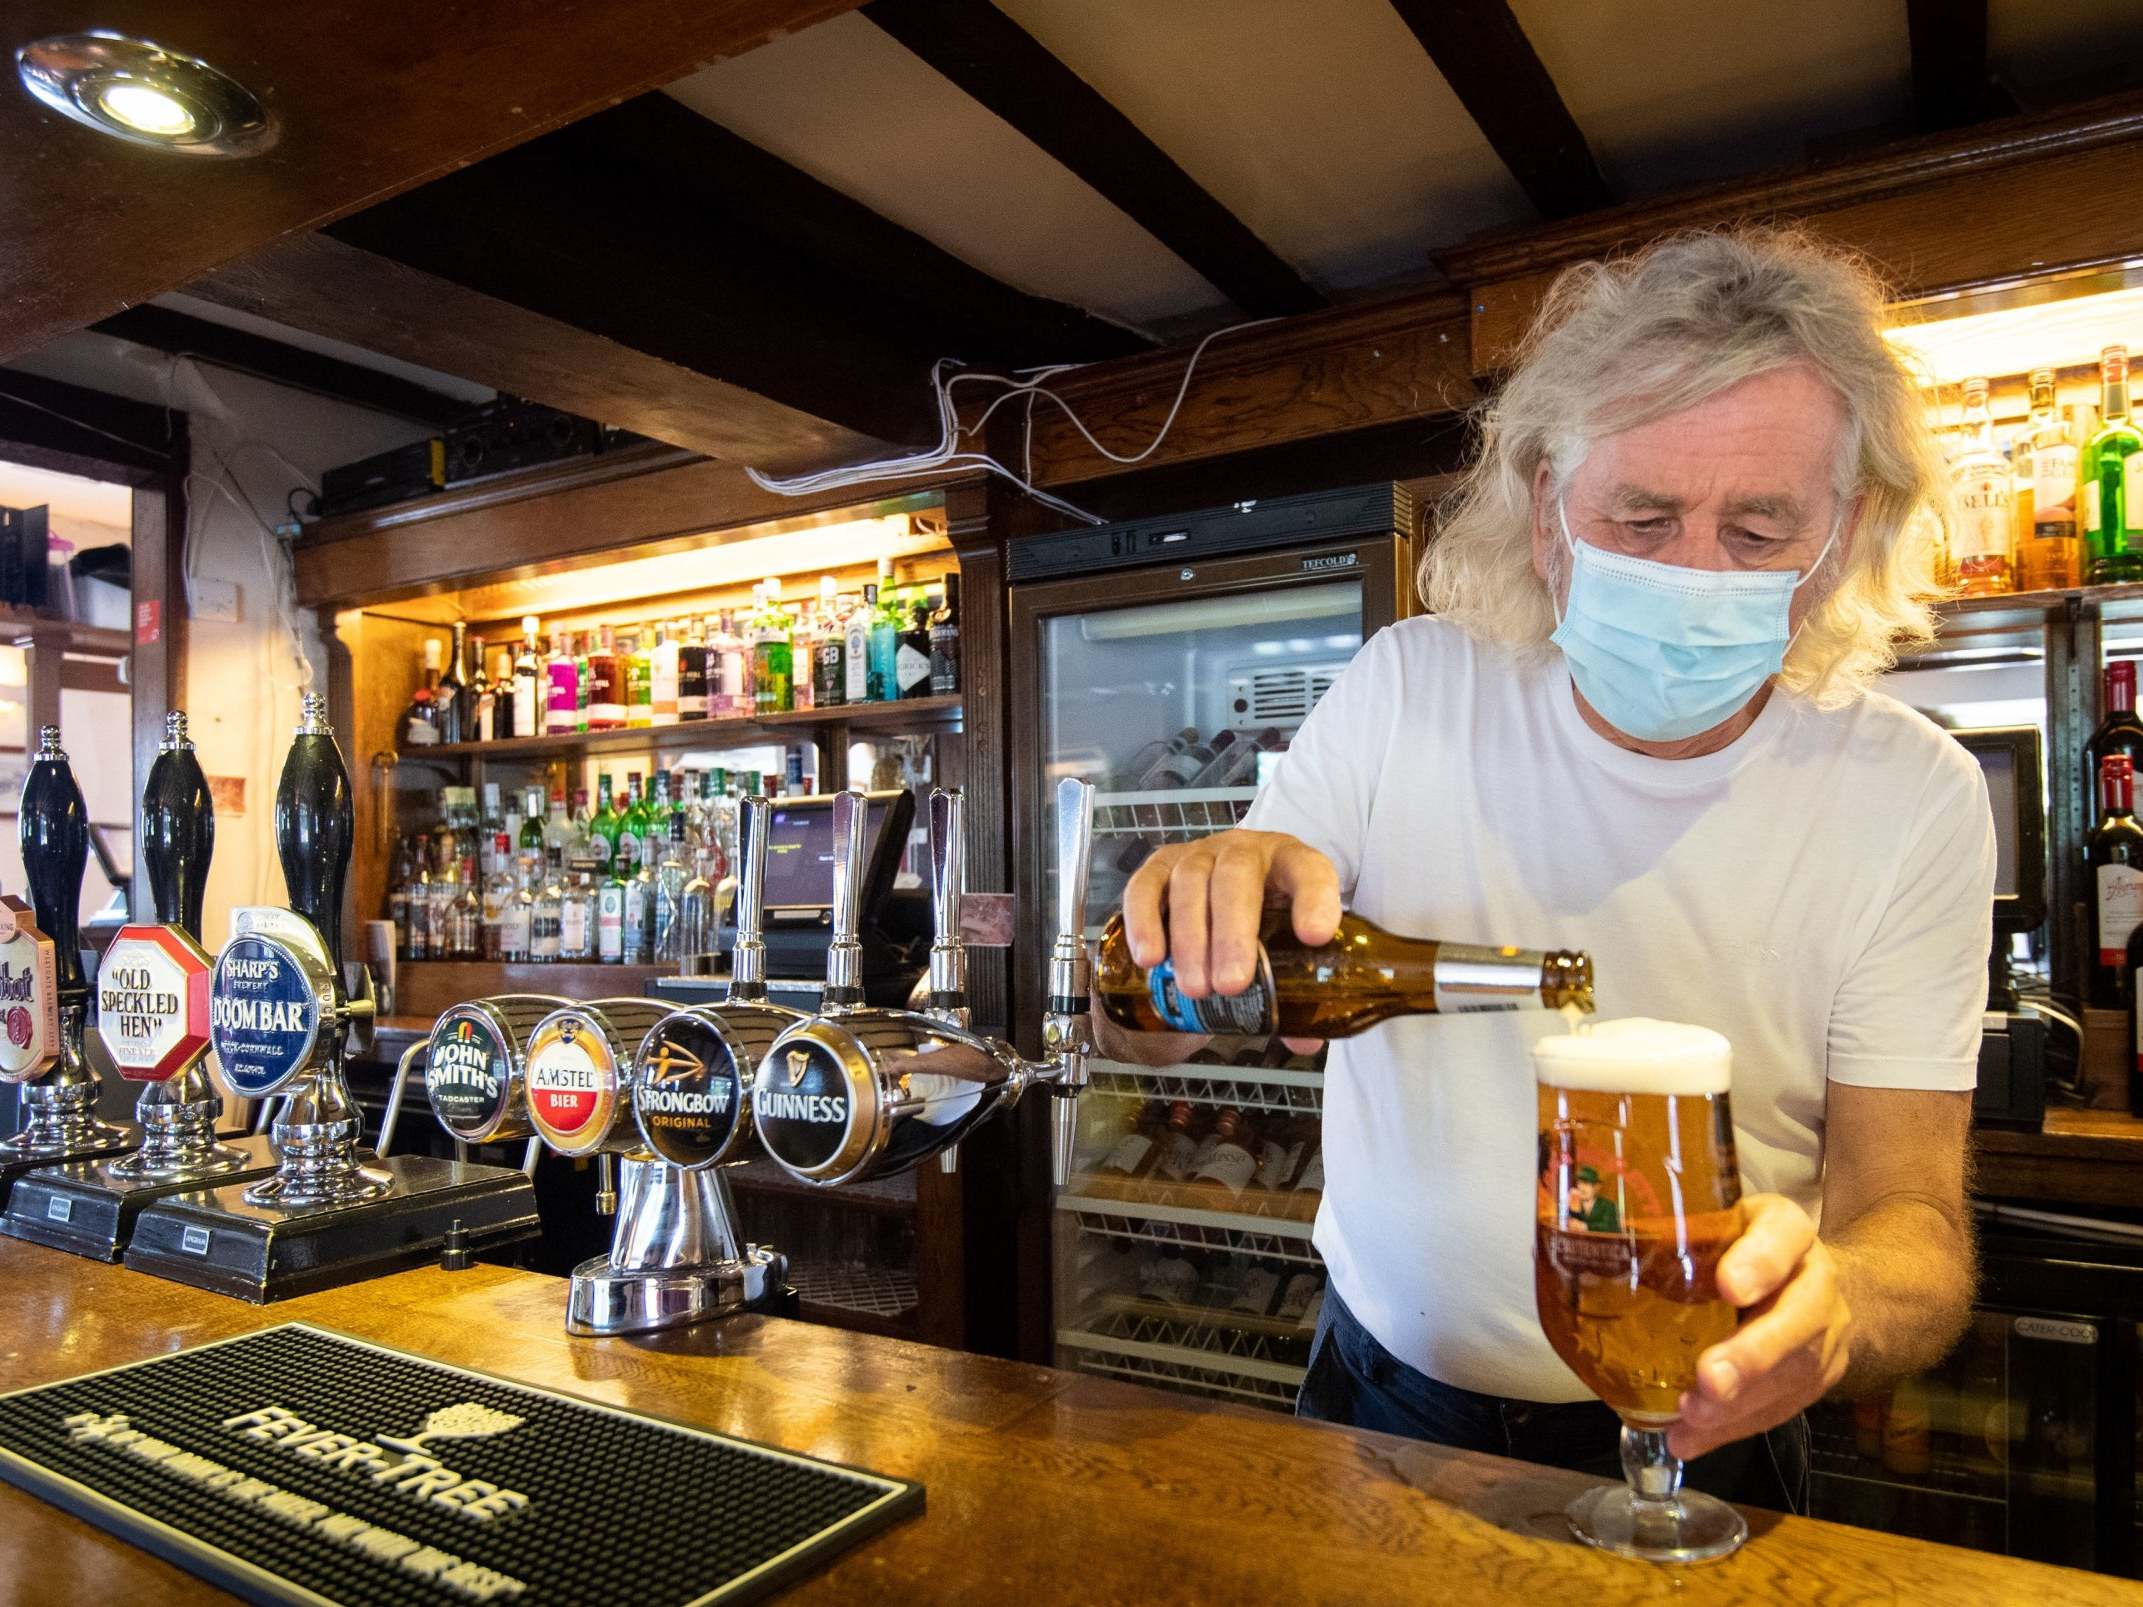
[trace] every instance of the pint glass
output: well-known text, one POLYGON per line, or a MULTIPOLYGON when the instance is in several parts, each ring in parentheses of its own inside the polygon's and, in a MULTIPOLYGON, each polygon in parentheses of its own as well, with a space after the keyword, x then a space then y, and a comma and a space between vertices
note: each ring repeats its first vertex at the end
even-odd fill
POLYGON ((1726 1555, 1746 1539, 1746 1523, 1732 1507, 1700 1493, 1680 1491, 1681 1465, 1665 1446, 1682 1394, 1695 1386, 1697 1358, 1735 1330, 1738 1311, 1716 1291, 1717 1261, 1743 1227, 1729 1102, 1730 1045, 1703 1027, 1627 1018, 1534 1045, 1539 1117, 1535 1258, 1537 1312, 1557 1355, 1622 1418, 1621 1455, 1628 1485, 1589 1490, 1567 1509, 1573 1531, 1591 1545, 1648 1560, 1690 1562, 1726 1555))

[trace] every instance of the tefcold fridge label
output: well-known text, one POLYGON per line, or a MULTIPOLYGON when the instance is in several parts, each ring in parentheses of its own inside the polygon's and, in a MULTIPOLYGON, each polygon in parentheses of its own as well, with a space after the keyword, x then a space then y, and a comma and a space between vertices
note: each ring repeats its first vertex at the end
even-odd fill
MULTIPOLYGON (((1276 1030, 1270 986, 1261 978, 1239 994, 1231 996, 1211 994, 1199 999, 1186 998, 1179 990, 1171 961, 1165 960, 1149 972, 1149 997, 1157 1014, 1173 1030, 1190 1033, 1264 1036, 1276 1030)), ((1269 967, 1261 958, 1260 972, 1269 975, 1269 967)))
POLYGON ((2100 865, 2095 873, 2098 898, 2098 935, 2101 965, 2116 966, 2124 963, 2130 937, 2143 922, 2143 869, 2125 865, 2100 865))
POLYGON ((2020 1337, 2080 1345, 2091 1345, 2096 1343, 2097 1331, 2091 1324, 2031 1316, 2021 1316, 2014 1320, 2013 1329, 2020 1337))

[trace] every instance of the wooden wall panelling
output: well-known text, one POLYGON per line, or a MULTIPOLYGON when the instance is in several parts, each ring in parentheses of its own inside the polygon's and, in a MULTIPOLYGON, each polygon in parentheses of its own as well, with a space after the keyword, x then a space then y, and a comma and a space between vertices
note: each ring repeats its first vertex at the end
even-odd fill
POLYGON ((2143 104, 2132 97, 2056 117, 2013 119, 1940 140, 1918 142, 1857 162, 1807 168, 1596 215, 1568 229, 1498 237, 1438 255, 1444 273, 1473 287, 1472 369, 1479 376, 1507 368, 1557 272, 1571 263, 1638 246, 1675 230, 1747 220, 1801 222, 1817 235, 1865 254, 1908 297, 2124 258, 2140 243, 2132 205, 2143 104), (2045 208, 2049 194, 2064 198, 2061 207, 2045 208))
POLYGON ((760 490, 738 467, 660 447, 604 455, 509 486, 473 487, 374 512, 322 521, 298 543, 294 556, 298 601, 305 606, 384 602, 455 590, 474 582, 598 565, 626 556, 625 549, 667 542, 681 548, 701 539, 763 523, 850 509, 859 517, 914 508, 924 500, 913 483, 877 483, 793 499, 760 490))
MULTIPOLYGON (((1306 316, 1214 340, 1200 359, 1168 436, 1138 467, 1158 467, 1462 410, 1478 399, 1468 362, 1466 302, 1448 291, 1414 294, 1306 316)), ((1143 452, 1169 414, 1183 380, 1188 351, 1178 350, 1092 366, 1051 382, 1106 446, 1119 453, 1143 452)), ((1053 404, 1042 398, 1033 408, 1033 482, 1048 487, 1131 472, 1093 449, 1053 404)), ((1023 408, 1008 403, 991 422, 1002 420, 1014 464, 1022 458, 1023 408)))
POLYGON ((208 60, 263 97, 281 117, 279 144, 245 160, 189 158, 133 146, 65 121, 22 92, 0 96, 0 148, 17 158, 0 165, 0 318, 0 356, 23 351, 170 289, 293 230, 307 229, 785 33, 854 9, 857 0, 719 0, 683 7, 670 0, 611 0, 590 7, 533 7, 490 0, 445 7, 426 0, 376 0, 344 7, 233 5, 224 0, 107 0, 91 18, 68 0, 26 0, 9 11, 10 46, 94 25, 167 43, 208 60))
MULTIPOLYGON (((422 643, 429 629, 387 615, 350 610, 324 622, 330 645, 330 698, 334 721, 352 779, 356 820, 356 842, 346 902, 345 953, 363 956, 362 921, 386 916, 394 831, 412 827, 414 820, 398 820, 393 795, 416 785, 422 778, 374 763, 398 752, 398 722, 420 680, 422 643)), ((437 772, 441 785, 454 768, 448 765, 437 772)))

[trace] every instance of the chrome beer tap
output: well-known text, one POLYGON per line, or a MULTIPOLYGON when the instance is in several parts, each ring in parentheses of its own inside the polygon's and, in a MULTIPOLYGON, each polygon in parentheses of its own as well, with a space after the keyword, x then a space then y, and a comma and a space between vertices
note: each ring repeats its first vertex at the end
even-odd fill
POLYGON ((774 1041, 760 1062, 752 1093, 761 1146, 790 1174, 809 1184, 831 1186, 900 1172, 949 1151, 967 1132, 998 1110, 1012 1108, 1030 1084, 1042 1083, 1065 1092, 1054 1127, 1059 1181, 1068 1175, 1074 1099, 1086 1076, 1083 909, 1092 788, 1069 779, 1059 789, 1060 954, 1077 954, 1060 968, 1054 961, 1044 1058, 1026 1062, 1010 1045, 975 1031, 966 1021, 963 945, 959 935, 960 795, 935 789, 930 800, 934 913, 939 926, 932 952, 930 1009, 919 1012, 864 1007, 855 969, 864 849, 865 799, 852 791, 834 799, 834 928, 823 1007, 818 1015, 789 1027, 774 1041))
POLYGON ((0 1159, 85 1156, 126 1146, 136 1137, 130 1128, 104 1121, 96 1113, 102 1078, 86 1056, 84 1042, 89 989, 82 966, 79 936, 79 895, 88 849, 87 807, 61 744, 58 726, 41 726, 38 745, 22 790, 19 823, 20 844, 38 927, 51 942, 58 1029, 49 1064, 21 1087, 26 1120, 23 1131, 0 1144, 0 1159))

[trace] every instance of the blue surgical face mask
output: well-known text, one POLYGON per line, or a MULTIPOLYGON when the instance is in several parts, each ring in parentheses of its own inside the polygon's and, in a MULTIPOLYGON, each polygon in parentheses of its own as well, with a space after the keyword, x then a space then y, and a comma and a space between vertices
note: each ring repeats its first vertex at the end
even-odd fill
POLYGON ((1642 741, 1682 740, 1718 725, 1739 711, 1780 668, 1793 637, 1788 618, 1794 594, 1821 566, 1838 536, 1838 522, 1809 571, 1705 571, 1610 553, 1573 538, 1561 500, 1557 513, 1573 565, 1566 603, 1552 640, 1562 649, 1574 682, 1588 703, 1614 728, 1642 741))

